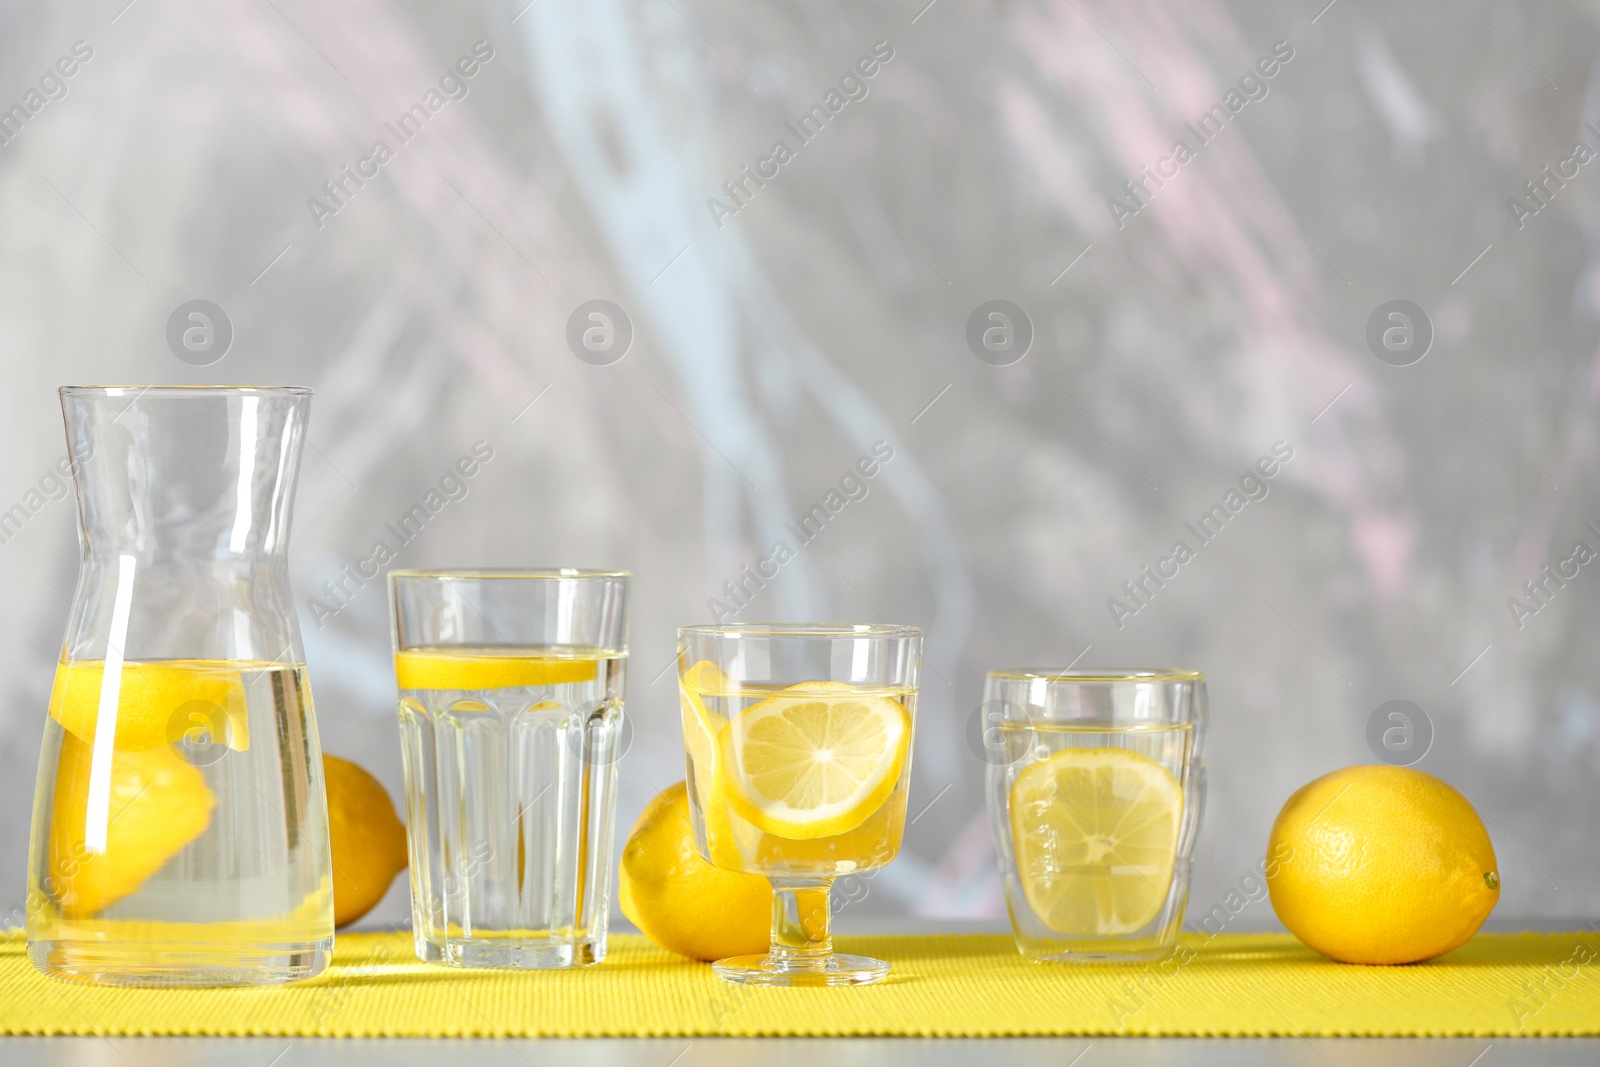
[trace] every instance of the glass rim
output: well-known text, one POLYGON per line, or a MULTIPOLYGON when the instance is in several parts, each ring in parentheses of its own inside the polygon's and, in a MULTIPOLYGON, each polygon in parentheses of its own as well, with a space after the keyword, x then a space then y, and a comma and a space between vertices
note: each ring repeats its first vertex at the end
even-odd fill
POLYGON ((1205 674, 1198 670, 1164 667, 1160 668, 1088 668, 1081 670, 1053 670, 1045 668, 1008 668, 988 672, 986 678, 1013 681, 1029 681, 1044 680, 1051 683, 1068 684, 1111 684, 1137 682, 1189 681, 1205 681, 1205 674))
POLYGON ((242 394, 267 394, 301 396, 311 396, 314 391, 311 387, 303 386, 211 385, 153 385, 124 384, 120 385, 63 385, 58 388, 58 394, 63 397, 91 396, 108 397, 120 396, 125 392, 135 392, 135 399, 150 394, 165 397, 184 397, 219 393, 242 394))
POLYGON ((917 626, 893 624, 815 623, 742 623, 738 624, 697 624, 677 627, 679 639, 688 636, 747 637, 923 637, 923 629, 917 626))
POLYGON ((437 581, 490 579, 546 581, 600 579, 632 579, 632 572, 624 569, 602 569, 534 566, 519 568, 475 568, 429 569, 407 568, 389 570, 386 575, 390 581, 401 580, 437 581))

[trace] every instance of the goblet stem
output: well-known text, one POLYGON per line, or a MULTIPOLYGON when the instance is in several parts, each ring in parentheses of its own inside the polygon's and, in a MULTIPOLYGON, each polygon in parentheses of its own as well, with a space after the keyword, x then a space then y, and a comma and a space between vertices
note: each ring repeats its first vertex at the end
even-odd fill
POLYGON ((832 954, 830 892, 833 879, 788 879, 772 878, 773 896, 772 925, 770 956, 774 959, 794 962, 824 959, 832 954))
POLYGON ((858 985, 878 981, 888 975, 888 964, 873 958, 833 953, 831 938, 830 890, 834 878, 773 877, 773 918, 770 948, 768 954, 728 958, 712 964, 714 972, 729 982, 775 986, 858 985))

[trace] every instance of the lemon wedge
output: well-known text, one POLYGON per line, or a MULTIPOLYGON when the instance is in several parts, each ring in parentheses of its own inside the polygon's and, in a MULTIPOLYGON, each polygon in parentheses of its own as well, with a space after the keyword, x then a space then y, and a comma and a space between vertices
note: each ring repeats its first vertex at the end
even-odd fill
POLYGON ((1067 936, 1121 935, 1139 930, 1155 919, 1166 901, 1174 870, 1183 808, 1183 791, 1174 776, 1159 763, 1134 751, 1118 748, 1074 748, 1061 751, 1024 769, 1011 788, 1010 819, 1019 878, 1031 909, 1050 929, 1067 936))
POLYGON ((708 696, 728 696, 734 684, 721 669, 709 661, 699 661, 681 673, 679 682, 682 707, 686 716, 690 716, 714 740, 726 718, 707 709, 704 698, 708 696))
POLYGON ((688 761, 688 779, 704 821, 707 849, 714 865, 732 870, 743 870, 748 849, 742 839, 754 840, 755 832, 737 834, 724 799, 726 791, 719 766, 718 737, 728 719, 707 706, 706 696, 726 696, 735 685, 717 665, 708 661, 699 661, 681 673, 679 683, 682 730, 688 761))
POLYGON ((93 744, 68 733, 63 736, 56 769, 49 838, 51 890, 64 916, 74 919, 87 918, 140 889, 142 885, 209 827, 217 799, 202 773, 160 743, 143 749, 115 749, 111 755, 109 815, 104 846, 97 852, 87 846, 88 810, 94 754, 93 744))
POLYGON ((793 840, 811 840, 845 833, 864 823, 891 795, 905 767, 911 738, 911 719, 900 701, 840 683, 809 683, 792 687, 754 705, 720 729, 718 743, 728 803, 735 813, 768 834, 793 840))
POLYGON ((683 671, 679 683, 683 736, 690 762, 689 771, 703 810, 707 805, 716 757, 717 738, 727 719, 706 706, 704 695, 723 693, 728 683, 726 675, 710 661, 702 661, 683 671))

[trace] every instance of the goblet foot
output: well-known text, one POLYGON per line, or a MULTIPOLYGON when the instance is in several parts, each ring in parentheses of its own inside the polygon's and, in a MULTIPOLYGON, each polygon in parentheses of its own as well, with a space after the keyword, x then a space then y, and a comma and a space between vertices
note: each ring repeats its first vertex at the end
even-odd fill
POLYGON ((770 986, 847 986, 875 983, 886 977, 890 969, 888 963, 871 957, 845 954, 829 954, 799 958, 768 955, 750 955, 727 958, 713 963, 713 970, 722 979, 733 983, 770 986))

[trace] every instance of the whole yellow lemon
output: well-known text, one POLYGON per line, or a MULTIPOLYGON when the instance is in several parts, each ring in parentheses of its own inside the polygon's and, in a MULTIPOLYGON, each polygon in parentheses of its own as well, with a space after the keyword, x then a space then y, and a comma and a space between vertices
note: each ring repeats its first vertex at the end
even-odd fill
POLYGON ((328 808, 336 926, 343 926, 362 917, 382 899, 397 873, 408 866, 406 829, 398 818, 387 791, 371 774, 352 762, 325 754, 323 758, 328 808))
POLYGON ((619 903, 623 914, 657 945, 690 958, 711 961, 737 955, 763 953, 768 949, 773 895, 767 879, 717 868, 704 860, 695 849, 685 783, 678 782, 651 800, 633 827, 622 854, 619 881, 619 903))
POLYGON ((1471 803, 1445 781, 1411 768, 1364 764, 1339 770, 1312 781, 1288 798, 1270 833, 1266 874, 1271 902, 1278 917, 1301 942, 1338 961, 1365 964, 1405 964, 1430 959, 1459 947, 1477 931, 1499 899, 1499 875, 1491 841, 1471 803))

